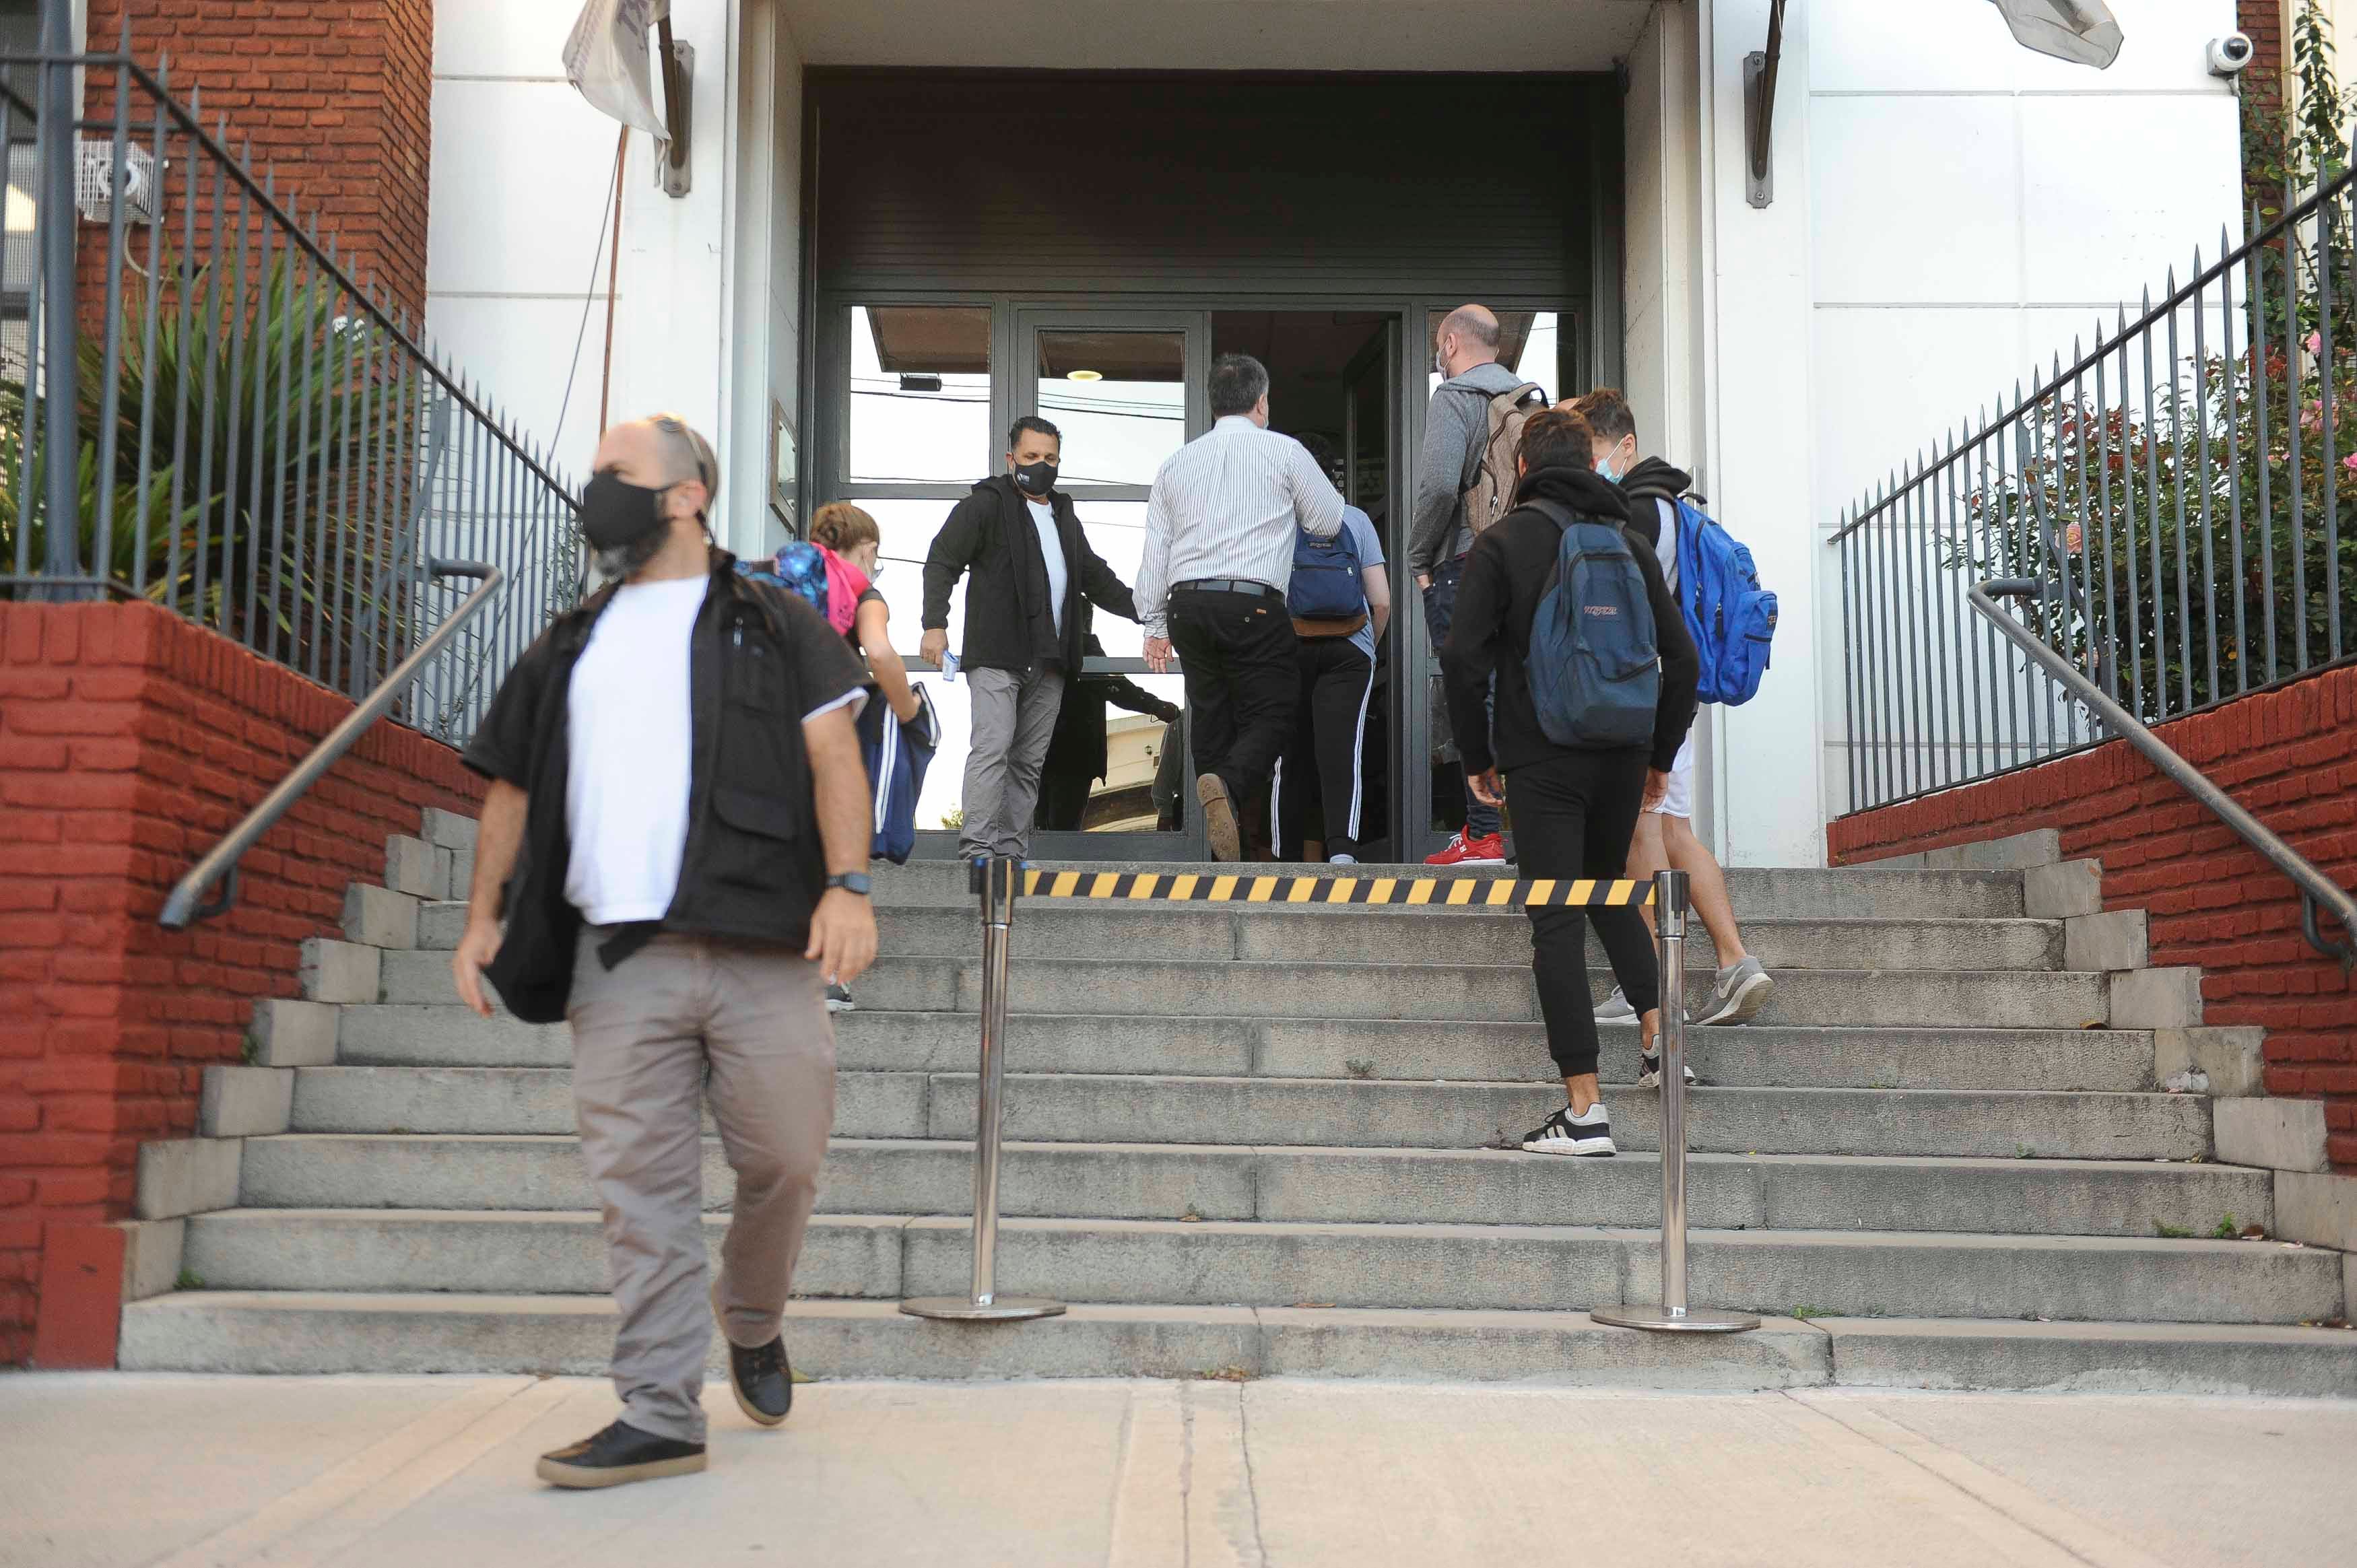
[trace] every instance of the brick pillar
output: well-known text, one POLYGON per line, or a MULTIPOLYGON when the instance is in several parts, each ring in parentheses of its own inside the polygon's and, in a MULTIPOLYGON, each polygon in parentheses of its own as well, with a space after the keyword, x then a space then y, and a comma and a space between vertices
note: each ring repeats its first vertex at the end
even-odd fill
POLYGON ((232 152, 249 142, 254 169, 274 169, 282 202, 296 209, 323 239, 332 237, 355 274, 381 284, 414 321, 422 320, 425 295, 434 0, 90 0, 89 37, 95 49, 112 48, 127 12, 135 56, 150 65, 168 54, 172 91, 183 103, 199 85, 207 128, 226 117, 232 152))
POLYGON ((205 1066, 240 1061, 255 999, 296 995, 300 946, 307 937, 339 935, 346 886, 382 880, 388 838, 416 833, 425 806, 471 812, 482 790, 449 747, 388 723, 374 727, 245 857, 237 908, 187 932, 167 933, 155 921, 169 886, 354 706, 349 699, 148 603, 58 605, 0 602, 0 1366, 38 1357, 52 1364, 110 1364, 124 1252, 121 1236, 94 1233, 131 1215, 140 1144, 193 1133, 205 1066))

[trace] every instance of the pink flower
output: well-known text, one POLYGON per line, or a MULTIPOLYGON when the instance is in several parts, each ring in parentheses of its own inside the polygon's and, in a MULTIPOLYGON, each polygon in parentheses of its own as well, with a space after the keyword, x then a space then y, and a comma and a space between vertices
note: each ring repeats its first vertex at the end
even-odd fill
POLYGON ((2315 355, 2321 351, 2321 341, 2320 332, 2311 332, 2304 341, 2304 346, 2309 354, 2315 355))
POLYGON ((2357 472, 2357 452, 2353 452, 2342 459, 2342 465, 2345 468, 2357 472))
MULTIPOLYGON (((2068 525, 2065 532, 2065 546, 2067 552, 2075 553, 2083 548, 2083 534, 2082 524, 2074 521, 2068 525)), ((2357 453, 2352 453, 2352 467, 2357 467, 2357 453)))
POLYGON ((2321 428, 2322 415, 2320 400, 2310 400, 2304 403, 2300 422, 2304 430, 2317 430, 2321 428))

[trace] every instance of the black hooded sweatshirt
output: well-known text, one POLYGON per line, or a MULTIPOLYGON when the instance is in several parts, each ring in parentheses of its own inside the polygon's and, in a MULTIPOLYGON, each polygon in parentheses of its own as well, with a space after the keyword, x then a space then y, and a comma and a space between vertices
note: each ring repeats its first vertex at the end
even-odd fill
POLYGON ((1662 516, 1657 501, 1673 501, 1690 491, 1692 477, 1656 456, 1642 457, 1620 481, 1620 487, 1631 499, 1627 527, 1659 550, 1662 516))
MULTIPOLYGON (((1526 504, 1534 498, 1555 502, 1580 518, 1621 526, 1633 534, 1630 504, 1621 489, 1582 466, 1544 467, 1523 476, 1514 510, 1475 540, 1458 589, 1448 642, 1441 654, 1452 726, 1469 775, 1494 767, 1505 771, 1580 751, 1550 742, 1540 726, 1525 669, 1534 613, 1555 566, 1563 532, 1545 514, 1526 504), (1496 682, 1494 721, 1484 711, 1493 672, 1496 682)), ((1661 667, 1660 693, 1649 761, 1652 769, 1669 771, 1695 715, 1699 663, 1696 650, 1651 549, 1632 550, 1653 610, 1661 667)))

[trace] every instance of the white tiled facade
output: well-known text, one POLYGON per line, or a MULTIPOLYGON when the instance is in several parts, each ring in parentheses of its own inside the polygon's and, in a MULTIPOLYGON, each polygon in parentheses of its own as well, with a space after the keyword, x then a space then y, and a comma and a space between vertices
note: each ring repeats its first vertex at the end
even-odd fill
MULTIPOLYGON (((1801 865, 1823 859, 1823 822, 1846 808, 1839 585, 1824 540, 1862 490, 2191 258, 2239 234, 2239 145, 2233 89, 2205 71, 2204 46, 2234 26, 2232 0, 2110 0, 2128 40, 2115 66, 2101 74, 2020 50, 1986 0, 1811 0, 1790 6, 1775 124, 1775 203, 1749 208, 1743 186, 1742 59, 1764 42, 1769 0, 1481 0, 1445 6, 1399 0, 1272 5, 1192 0, 673 0, 675 30, 696 47, 694 192, 682 200, 657 192, 638 135, 626 170, 612 399, 618 413, 671 407, 722 436, 725 538, 738 548, 767 546, 766 443, 772 402, 798 424, 802 68, 813 64, 1319 70, 1628 69, 1625 364, 1639 417, 1701 477, 1717 512, 1749 545, 1784 608, 1774 673, 1758 701, 1715 720, 1708 815, 1731 863, 1801 865)), ((579 474, 594 437, 605 326, 605 268, 592 264, 617 130, 566 87, 557 56, 577 0, 437 5, 429 328, 531 432, 548 437, 573 375, 557 456, 579 474)))

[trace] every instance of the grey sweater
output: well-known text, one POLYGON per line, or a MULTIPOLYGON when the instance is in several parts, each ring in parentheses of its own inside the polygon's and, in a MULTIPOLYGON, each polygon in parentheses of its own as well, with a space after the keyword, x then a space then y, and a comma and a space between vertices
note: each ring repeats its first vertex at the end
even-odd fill
POLYGON ((1493 360, 1472 368, 1436 388, 1427 413, 1415 474, 1408 561, 1413 573, 1429 575, 1439 564, 1467 553, 1473 537, 1463 517, 1463 496, 1477 475, 1481 446, 1487 436, 1487 400, 1523 382, 1525 379, 1493 360))

